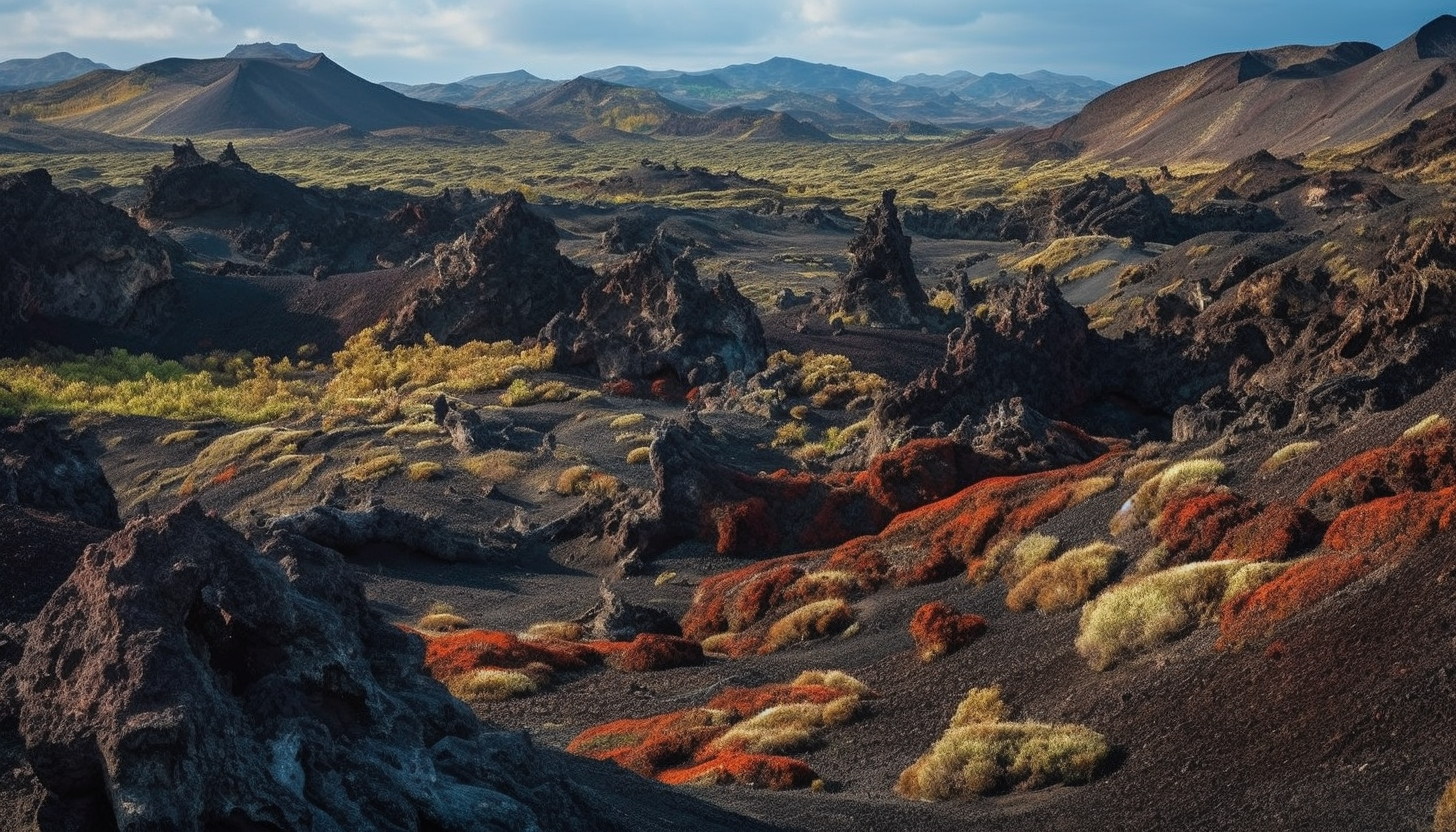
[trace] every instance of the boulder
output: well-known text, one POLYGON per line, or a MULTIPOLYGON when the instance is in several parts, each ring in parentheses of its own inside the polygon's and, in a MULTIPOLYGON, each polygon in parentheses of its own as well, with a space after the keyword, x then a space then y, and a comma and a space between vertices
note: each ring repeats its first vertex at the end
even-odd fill
POLYGON ((428 335, 440 342, 454 345, 473 340, 491 341, 506 340, 517 341, 537 334, 558 312, 575 310, 581 303, 581 293, 594 275, 589 269, 578 266, 557 251, 560 235, 552 222, 532 212, 520 192, 512 191, 468 233, 435 253, 435 275, 397 315, 390 330, 390 341, 418 342, 428 335))
POLYGON ((80 439, 64 431, 52 420, 44 418, 28 418, 4 427, 0 432, 0 503, 22 506, 66 517, 98 528, 115 529, 121 526, 115 495, 101 468, 80 439))
POLYGON ((144 326, 154 322, 155 311, 142 300, 151 292, 170 283, 173 274, 167 253, 125 213, 86 194, 63 192, 55 188, 46 169, 0 177, 0 294, 0 351, 15 352, 25 348, 29 329, 44 321, 66 321, 107 327, 144 326))
POLYGON ((228 526, 190 502, 168 515, 134 522, 88 553, 27 630, 22 658, 7 675, 7 708, 44 797, 35 818, 7 818, 7 827, 61 832, 224 829, 370 832, 374 830, 625 830, 674 823, 690 828, 729 829, 763 827, 605 769, 535 748, 525 734, 487 730, 463 704, 421 671, 424 648, 419 639, 377 617, 340 555, 285 532, 257 550, 228 526))
POLYGON ((630 603, 622 598, 604 581, 600 587, 601 597, 597 604, 577 619, 584 626, 588 639, 628 643, 642 633, 677 636, 683 633, 677 621, 670 613, 654 607, 630 603))
POLYGON ((293 534, 334 550, 351 554, 368 545, 385 544, 420 553, 447 562, 498 562, 510 555, 514 545, 508 541, 487 541, 468 533, 452 530, 439 520, 377 505, 358 511, 349 511, 330 506, 316 506, 301 512, 276 518, 269 523, 270 530, 293 534))
POLYGON ((690 257, 678 254, 660 234, 645 247, 613 266, 582 294, 576 313, 560 312, 541 332, 541 338, 555 345, 558 368, 587 368, 601 379, 666 380, 682 388, 720 381, 735 372, 754 374, 766 366, 767 352, 762 325, 752 302, 741 295, 726 272, 706 281, 700 279, 690 257))

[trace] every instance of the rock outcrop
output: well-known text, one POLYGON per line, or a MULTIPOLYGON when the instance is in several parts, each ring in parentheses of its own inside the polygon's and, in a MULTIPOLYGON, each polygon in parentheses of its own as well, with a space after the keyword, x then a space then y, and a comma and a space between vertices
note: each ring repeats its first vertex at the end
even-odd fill
POLYGON ((441 343, 456 345, 471 340, 491 341, 516 340, 536 335, 557 313, 579 307, 582 291, 594 276, 591 270, 577 265, 556 250, 561 236, 551 221, 532 213, 520 191, 512 191, 468 233, 435 253, 435 276, 397 315, 390 332, 390 340, 416 342, 428 334, 441 343))
POLYGON ((587 368, 603 380, 666 380, 683 388, 724 380, 733 372, 756 373, 766 365, 767 351, 761 323, 752 302, 742 296, 726 272, 706 281, 700 279, 690 257, 678 255, 660 234, 650 244, 612 267, 580 296, 580 308, 574 313, 560 312, 541 332, 541 338, 556 346, 556 364, 562 368, 587 368))
POLYGON ((897 191, 887 190, 849 245, 851 266, 827 301, 826 312, 874 326, 901 328, 919 328, 934 316, 926 294, 918 279, 910 251, 911 239, 902 228, 894 202, 897 191))
POLYGON ((194 829, 305 830, 610 830, 658 826, 669 819, 689 827, 723 829, 756 825, 675 795, 629 782, 631 777, 535 748, 524 734, 488 731, 465 706, 422 672, 421 641, 377 617, 339 554, 288 534, 273 537, 260 553, 228 526, 189 503, 162 517, 136 521, 88 553, 27 630, 23 656, 7 675, 6 724, 18 727, 27 763, 45 794, 35 819, 8 818, 16 829, 137 831, 194 829))
POLYGON ((0 432, 0 504, 11 504, 63 516, 101 529, 115 529, 121 526, 115 495, 101 468, 80 441, 65 433, 51 419, 31 418, 7 425, 0 432))
POLYGON ((1057 419, 1088 401, 1095 391, 1093 345, 1100 338, 1088 328, 1089 321, 1084 312, 1066 302, 1051 277, 1041 276, 989 290, 983 303, 984 315, 968 313, 963 327, 950 335, 943 365, 924 372, 905 389, 882 400, 876 407, 871 448, 877 452, 919 436, 946 435, 967 419, 973 424, 984 421, 998 404, 1017 396, 1025 407, 1057 419))
POLYGON ((498 562, 509 556, 513 548, 511 541, 487 541, 468 533, 452 530, 436 518, 423 517, 407 512, 377 505, 358 511, 348 511, 329 506, 316 506, 305 511, 276 518, 268 524, 271 530, 290 533, 340 552, 352 553, 368 545, 384 544, 419 553, 447 562, 498 562))
POLYGON ((66 321, 111 327, 151 324, 152 311, 143 298, 172 279, 171 265, 165 250, 120 210, 87 195, 62 192, 55 188, 47 170, 40 169, 0 177, 0 294, 0 352, 23 349, 30 328, 44 321, 66 321))

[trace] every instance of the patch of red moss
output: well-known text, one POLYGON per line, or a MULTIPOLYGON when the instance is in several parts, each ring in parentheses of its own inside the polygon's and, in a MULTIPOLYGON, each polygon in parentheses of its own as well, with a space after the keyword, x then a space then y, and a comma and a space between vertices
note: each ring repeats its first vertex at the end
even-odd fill
POLYGON ((856 477, 856 485, 872 500, 894 515, 954 494, 973 474, 966 467, 956 441, 944 438, 913 440, 900 448, 874 457, 867 470, 856 477))
POLYGON ((1208 559, 1232 530, 1258 516, 1262 507, 1257 503, 1227 489, 1199 490, 1181 491, 1166 503, 1153 525, 1155 538, 1166 547, 1170 555, 1168 565, 1175 565, 1208 559))
POLYGON ((1308 608, 1369 573, 1376 566, 1372 559, 1362 554, 1329 553, 1294 564, 1274 579, 1252 591, 1229 600, 1221 610, 1219 649, 1238 647, 1250 641, 1266 637, 1277 624, 1308 608))
POLYGON ((601 651, 609 666, 624 672, 648 672, 701 664, 704 660, 703 650, 698 642, 681 637, 648 633, 640 633, 630 642, 623 643, 605 642, 591 642, 586 646, 601 651))
POLYGON ((737 632, 762 619, 773 607, 786 602, 790 587, 806 573, 797 564, 807 557, 798 555, 757 563, 704 580, 697 589, 693 603, 680 622, 685 636, 698 641, 711 635, 727 632, 737 632))
POLYGON ((753 688, 726 688, 706 704, 706 708, 727 712, 736 719, 744 719, 773 707, 789 704, 825 704, 845 696, 845 690, 823 685, 798 685, 782 683, 765 685, 753 688))
POLYGON ((603 391, 608 394, 620 397, 638 397, 639 393, 637 385, 633 381, 626 379, 614 379, 603 384, 603 391))
POLYGON ((987 620, 978 615, 960 613, 942 601, 933 601, 919 607, 910 619, 909 630, 920 658, 925 662, 959 650, 984 634, 987 629, 987 620))
POLYGON ((700 750, 727 731, 728 725, 705 709, 689 709, 641 719, 618 720, 585 730, 568 744, 567 751, 596 759, 612 761, 645 777, 653 778, 666 769, 691 763, 700 750))
POLYGON ((1276 503, 1264 507, 1258 514, 1228 531, 1213 552, 1211 560, 1282 561, 1317 544, 1324 531, 1324 525, 1308 510, 1292 504, 1276 503))
POLYGON ((222 485, 232 481, 237 476, 239 469, 237 463, 232 463, 225 468, 209 480, 208 485, 213 486, 222 485))
POLYGON ((1402 438, 1388 447, 1373 449, 1353 457, 1318 478, 1299 499, 1298 504, 1323 517, 1330 517, 1350 507, 1376 499, 1410 492, 1439 490, 1456 485, 1456 436, 1451 425, 1442 423, 1412 438, 1402 438))
POLYGON ((717 533, 716 550, 719 555, 756 556, 776 550, 781 540, 781 535, 772 517, 767 501, 760 497, 753 497, 741 502, 719 506, 711 510, 717 533))
POLYGON ((437 680, 445 681, 482 668, 521 669, 533 664, 541 664, 556 670, 581 670, 598 655, 585 645, 561 641, 527 641, 505 632, 482 630, 466 630, 426 637, 425 667, 437 680))
POLYGON ((1371 501, 1344 511, 1330 524, 1324 539, 1325 546, 1335 551, 1366 554, 1379 561, 1398 559, 1443 531, 1450 529, 1456 517, 1456 486, 1433 492, 1413 492, 1371 501))
POLYGON ((719 785, 736 784, 778 791, 806 788, 819 779, 817 773, 804 762, 790 757, 727 751, 713 755, 706 761, 687 768, 665 771, 658 776, 659 781, 672 785, 719 785))

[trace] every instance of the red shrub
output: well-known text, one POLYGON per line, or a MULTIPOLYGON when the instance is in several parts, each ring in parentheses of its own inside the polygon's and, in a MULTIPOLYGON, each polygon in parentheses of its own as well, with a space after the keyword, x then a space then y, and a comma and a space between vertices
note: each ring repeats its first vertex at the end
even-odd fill
POLYGON ((1237 647, 1251 640, 1266 637, 1276 624, 1311 606, 1369 573, 1375 567, 1370 559, 1362 555, 1332 553, 1294 564, 1274 579, 1251 592, 1231 599, 1221 610, 1219 648, 1237 647))
POLYGON ((979 615, 958 613, 953 608, 941 601, 932 601, 917 609, 910 622, 909 628, 921 661, 927 661, 957 651, 986 633, 987 621, 979 615))
POLYGON ((651 393, 654 398, 665 401, 681 400, 682 396, 680 384, 673 377, 665 377, 652 380, 650 387, 651 393))
POLYGON ((962 487, 963 483, 974 479, 974 475, 961 464, 959 445, 954 440, 941 438, 914 440, 897 449, 875 456, 867 470, 857 476, 856 485, 872 500, 895 514, 950 496, 962 487))
POLYGON ((803 703, 824 704, 845 696, 845 690, 821 685, 769 684, 753 688, 726 688, 707 703, 706 707, 713 710, 726 711, 736 719, 743 719, 778 705, 803 703))
POLYGON ((546 641, 524 641, 510 633, 481 630, 467 630, 427 637, 425 666, 432 676, 442 681, 485 667, 519 669, 533 663, 540 663, 557 670, 576 670, 584 668, 597 655, 588 647, 570 642, 546 641))
POLYGON ((1378 498, 1414 491, 1430 491, 1456 486, 1456 445, 1452 425, 1437 425, 1412 439, 1402 438, 1388 447, 1374 449, 1355 456, 1318 478, 1299 499, 1299 505, 1327 518, 1347 508, 1378 498))
MULTIPOLYGON (((616 669, 626 672, 647 672, 701 664, 705 658, 702 649, 697 642, 674 636, 643 633, 638 635, 621 649, 612 649, 607 656, 608 663, 616 669)), ((598 646, 594 643, 588 646, 598 646)))
POLYGON ((752 564, 703 580, 695 593, 692 604, 681 620, 684 635, 691 639, 700 640, 714 634, 738 630, 760 619, 785 589, 804 572, 793 564, 806 560, 807 555, 794 555, 752 564))
POLYGON ((225 468, 209 480, 208 485, 213 486, 225 484, 233 480, 237 475, 239 471, 237 463, 232 463, 225 468))
POLYGON ((741 502, 719 506, 711 511, 716 527, 716 552, 721 555, 750 556, 763 554, 776 550, 781 539, 777 525, 771 515, 767 501, 760 497, 753 497, 741 502))
POLYGON ((1211 560, 1281 561, 1318 543, 1325 526, 1308 510, 1291 504, 1276 503, 1265 507, 1255 516, 1227 532, 1212 554, 1211 560))
POLYGON ((1399 558, 1451 526, 1456 518, 1456 486, 1433 492, 1413 492, 1371 501, 1344 511, 1331 523, 1323 541, 1328 548, 1341 552, 1367 554, 1379 562, 1399 558))
POLYGON ((615 379, 604 384, 603 389, 606 394, 622 397, 636 397, 639 395, 637 386, 633 381, 626 379, 615 379))
POLYGON ((773 790, 785 790, 809 787, 819 777, 808 765, 794 758, 726 751, 711 756, 708 760, 688 768, 662 772, 657 779, 671 785, 693 784, 738 784, 773 790))
POLYGON ((1261 505, 1225 489, 1181 491, 1166 503, 1154 525, 1154 535, 1170 552, 1169 566, 1208 559, 1230 531, 1259 514, 1261 505))
POLYGON ((620 720, 587 729, 573 739, 567 747, 569 752, 602 760, 610 760, 645 777, 655 777, 663 770, 691 762, 699 750, 723 734, 728 726, 720 723, 708 712, 702 709, 690 709, 642 719, 620 720))

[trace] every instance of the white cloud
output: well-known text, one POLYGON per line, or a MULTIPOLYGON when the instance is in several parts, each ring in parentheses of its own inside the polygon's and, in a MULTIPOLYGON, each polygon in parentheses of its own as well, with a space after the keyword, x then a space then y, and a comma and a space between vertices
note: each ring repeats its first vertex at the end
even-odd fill
POLYGON ((99 41, 161 43, 176 39, 216 33, 223 25, 205 4, 168 2, 164 0, 121 0, 117 2, 85 2, 81 0, 47 0, 34 8, 11 12, 0 12, 0 28, 12 32, 15 40, 64 45, 75 41, 99 41))

